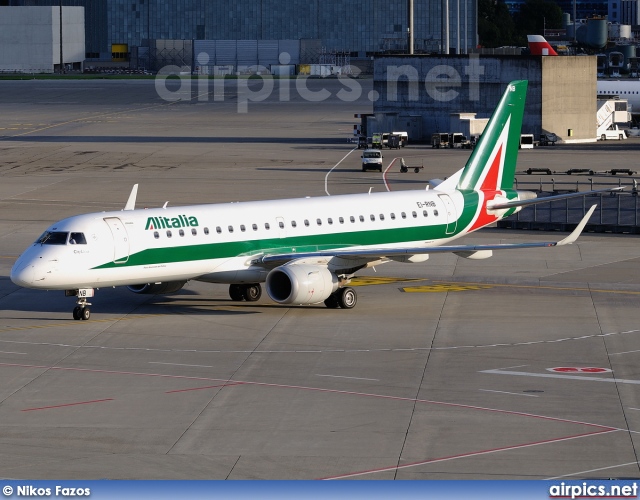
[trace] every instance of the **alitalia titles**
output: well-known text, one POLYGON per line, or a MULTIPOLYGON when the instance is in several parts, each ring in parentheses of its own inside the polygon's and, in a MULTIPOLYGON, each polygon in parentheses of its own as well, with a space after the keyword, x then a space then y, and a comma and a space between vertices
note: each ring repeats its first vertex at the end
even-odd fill
POLYGON ((179 215, 179 216, 170 218, 168 217, 148 217, 145 230, 163 229, 174 228, 195 227, 199 226, 198 219, 194 216, 179 215))

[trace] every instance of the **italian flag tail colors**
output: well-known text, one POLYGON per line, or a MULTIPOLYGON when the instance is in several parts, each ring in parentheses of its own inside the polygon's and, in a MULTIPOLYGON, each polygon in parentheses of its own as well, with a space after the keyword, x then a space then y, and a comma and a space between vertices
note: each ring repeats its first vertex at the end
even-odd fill
POLYGON ((457 187, 461 191, 489 191, 508 190, 512 189, 516 167, 527 88, 527 80, 512 81, 508 86, 502 97, 477 145, 465 166, 457 187))

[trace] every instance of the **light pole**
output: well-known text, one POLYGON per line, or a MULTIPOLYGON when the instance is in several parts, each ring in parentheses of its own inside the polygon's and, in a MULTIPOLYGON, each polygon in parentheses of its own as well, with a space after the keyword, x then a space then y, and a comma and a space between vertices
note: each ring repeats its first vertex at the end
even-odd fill
POLYGON ((414 53, 414 0, 408 0, 408 53, 413 56, 414 53))
POLYGON ((63 49, 63 41, 62 37, 63 31, 63 27, 62 4, 62 0, 60 0, 59 7, 59 13, 60 35, 60 73, 64 75, 63 49))

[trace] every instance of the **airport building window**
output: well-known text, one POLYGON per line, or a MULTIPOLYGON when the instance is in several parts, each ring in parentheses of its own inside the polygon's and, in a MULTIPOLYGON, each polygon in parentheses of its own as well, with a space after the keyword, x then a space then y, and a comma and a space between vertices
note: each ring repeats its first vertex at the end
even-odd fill
POLYGON ((158 231, 154 231, 154 237, 155 239, 159 239, 159 235, 158 231))
POLYGON ((192 228, 191 232, 193 236, 196 236, 197 234, 197 230, 194 228, 192 228))
POLYGON ((180 229, 179 231, 179 235, 182 237, 184 237, 185 234, 183 229, 180 229))
POLYGON ((166 235, 167 233, 167 237, 171 238, 172 236, 172 232, 169 230, 167 230, 166 235))
POLYGON ((203 231, 205 235, 208 235, 209 233, 209 228, 207 227, 205 227, 203 231))
POLYGON ((222 230, 220 226, 217 226, 216 228, 216 232, 219 234, 223 233, 222 232, 222 230))

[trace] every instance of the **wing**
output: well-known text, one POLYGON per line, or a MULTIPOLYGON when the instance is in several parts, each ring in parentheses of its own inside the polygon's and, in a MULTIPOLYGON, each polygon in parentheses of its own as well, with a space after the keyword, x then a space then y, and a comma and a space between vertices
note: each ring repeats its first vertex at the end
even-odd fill
POLYGON ((597 205, 593 205, 588 211, 572 233, 565 238, 559 241, 510 244, 438 246, 425 247, 379 248, 352 249, 346 248, 321 251, 263 255, 253 262, 257 264, 280 265, 295 260, 311 258, 330 258, 335 257, 373 261, 390 258, 424 254, 441 253, 455 253, 465 257, 476 255, 480 258, 491 256, 489 251, 561 246, 571 244, 577 240, 595 209, 597 205))

